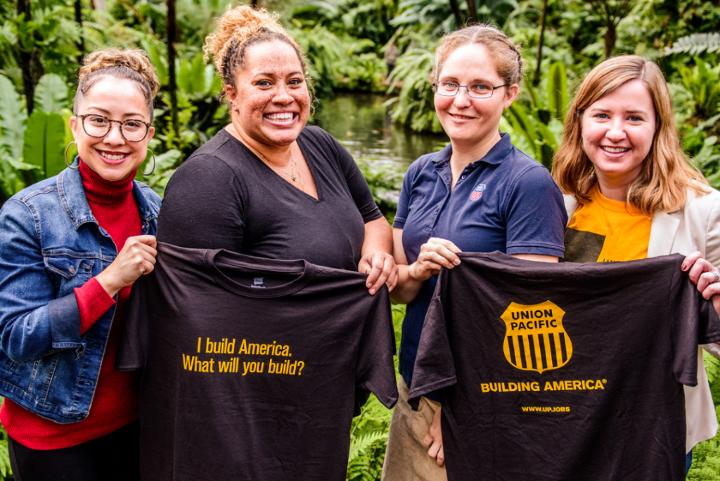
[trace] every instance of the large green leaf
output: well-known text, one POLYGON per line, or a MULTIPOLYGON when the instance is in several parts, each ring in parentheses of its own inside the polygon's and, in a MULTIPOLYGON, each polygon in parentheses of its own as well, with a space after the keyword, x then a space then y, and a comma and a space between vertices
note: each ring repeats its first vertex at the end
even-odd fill
POLYGON ((553 117, 557 119, 563 120, 568 106, 569 98, 567 82, 567 75, 565 65, 560 62, 555 62, 550 67, 549 72, 549 76, 547 80, 547 86, 548 106, 553 117))
POLYGON ((64 147, 65 124, 61 114, 53 112, 43 112, 35 110, 28 121, 25 137, 23 155, 25 162, 37 166, 43 178, 58 174, 64 167, 64 147))
POLYGON ((37 85, 35 92, 35 108, 45 112, 58 112, 67 107, 68 97, 68 89, 62 78, 54 74, 46 74, 41 77, 37 85))
POLYGON ((19 160, 22 154, 24 125, 27 117, 24 106, 18 93, 17 93, 13 84, 7 77, 0 75, 0 117, 0 147, 11 156, 19 160))

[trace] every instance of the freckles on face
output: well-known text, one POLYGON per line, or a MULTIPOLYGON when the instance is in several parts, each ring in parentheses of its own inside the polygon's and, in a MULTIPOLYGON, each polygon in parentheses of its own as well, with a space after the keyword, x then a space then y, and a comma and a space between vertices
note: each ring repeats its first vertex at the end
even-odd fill
POLYGON ((85 130, 81 116, 91 114, 118 121, 135 120, 150 122, 150 116, 146 99, 139 85, 134 81, 106 75, 97 80, 79 100, 76 115, 69 120, 80 159, 103 179, 110 181, 121 180, 133 175, 146 156, 148 143, 154 133, 154 128, 150 128, 147 135, 143 140, 135 142, 128 141, 122 136, 119 124, 114 121, 109 132, 102 137, 90 136, 85 130))
POLYGON ((593 164, 600 182, 612 182, 616 184, 629 184, 640 175, 643 163, 648 156, 652 146, 656 128, 656 114, 651 96, 644 82, 640 80, 632 80, 594 102, 582 114, 581 125, 583 150, 593 164))
POLYGON ((233 103, 232 123, 235 130, 243 141, 254 147, 264 146, 269 148, 287 145, 295 141, 308 120, 310 108, 310 97, 301 62, 295 49, 285 41, 273 40, 250 45, 245 52, 244 65, 235 73, 235 87, 230 98, 233 103))

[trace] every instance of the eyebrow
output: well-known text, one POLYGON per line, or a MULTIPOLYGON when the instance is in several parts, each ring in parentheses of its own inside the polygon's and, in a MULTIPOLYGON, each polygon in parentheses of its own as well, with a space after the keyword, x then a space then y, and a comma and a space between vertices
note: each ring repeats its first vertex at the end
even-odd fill
MULTIPOLYGON (((254 77, 263 77, 261 76, 268 77, 274 77, 279 76, 275 74, 277 73, 265 72, 259 72, 254 74, 254 77)), ((294 71, 284 75, 287 76, 302 75, 304 74, 300 71, 294 71)))
MULTIPOLYGON (((650 111, 643 110, 639 110, 635 109, 633 110, 624 110, 623 113, 628 114, 641 114, 648 115, 650 111)), ((612 109, 601 107, 592 107, 586 110, 591 111, 597 111, 606 112, 612 110, 612 109)))
MULTIPOLYGON (((94 106, 90 105, 92 106, 88 106, 88 110, 93 109, 101 112, 107 116, 111 116, 111 112, 107 110, 100 107, 94 106)), ((121 117, 125 118, 133 116, 139 116, 144 118, 144 116, 142 113, 132 112, 128 112, 130 113, 126 113, 121 117)))

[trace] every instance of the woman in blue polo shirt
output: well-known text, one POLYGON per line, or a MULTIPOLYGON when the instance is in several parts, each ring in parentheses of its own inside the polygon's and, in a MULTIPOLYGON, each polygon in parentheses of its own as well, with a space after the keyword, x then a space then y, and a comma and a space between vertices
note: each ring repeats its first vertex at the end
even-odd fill
POLYGON ((383 472, 383 480, 446 480, 440 428, 440 409, 438 404, 423 398, 417 411, 412 411, 407 404, 407 386, 411 385, 412 372, 423 322, 435 284, 436 275, 442 267, 452 268, 460 262, 456 253, 463 251, 485 252, 500 251, 526 259, 554 262, 563 255, 563 236, 567 218, 561 194, 545 168, 512 145, 509 135, 499 133, 499 126, 502 114, 518 95, 522 72, 522 60, 518 49, 508 37, 494 27, 477 24, 446 35, 437 49, 433 74, 435 111, 451 143, 443 150, 422 156, 412 164, 405 175, 394 225, 395 260, 399 267, 399 281, 392 298, 408 305, 403 325, 400 352, 400 399, 394 411, 383 472))

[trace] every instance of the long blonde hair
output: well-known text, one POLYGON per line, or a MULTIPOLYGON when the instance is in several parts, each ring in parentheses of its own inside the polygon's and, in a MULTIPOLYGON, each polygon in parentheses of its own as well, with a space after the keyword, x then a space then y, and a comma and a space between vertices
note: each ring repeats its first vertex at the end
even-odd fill
POLYGON ((580 203, 589 201, 591 192, 597 184, 597 178, 592 163, 582 148, 582 115, 593 103, 632 80, 641 80, 647 88, 655 108, 656 129, 650 150, 642 165, 640 174, 629 187, 626 201, 646 214, 651 215, 659 211, 674 211, 684 206, 688 188, 700 195, 708 192, 707 182, 700 172, 691 165, 682 150, 678 136, 669 93, 665 79, 656 63, 635 55, 626 55, 607 59, 595 67, 582 81, 566 116, 561 145, 554 157, 552 176, 565 194, 573 194, 580 203))

